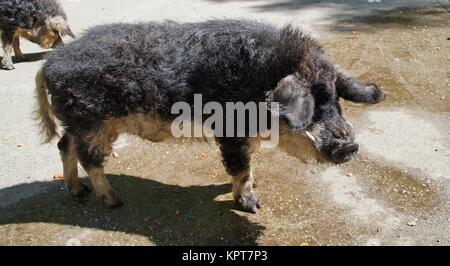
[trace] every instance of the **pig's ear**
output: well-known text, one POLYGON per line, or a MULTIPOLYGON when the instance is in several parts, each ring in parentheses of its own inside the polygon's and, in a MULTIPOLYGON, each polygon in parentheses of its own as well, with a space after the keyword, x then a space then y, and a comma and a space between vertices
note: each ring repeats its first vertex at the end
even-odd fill
POLYGON ((358 81, 343 73, 338 73, 336 84, 336 90, 339 96, 343 99, 358 103, 368 103, 372 104, 377 103, 385 99, 384 93, 377 85, 369 83, 365 83, 358 81))
POLYGON ((64 30, 60 32, 62 36, 66 36, 67 35, 71 37, 71 38, 75 38, 75 36, 72 31, 70 27, 68 25, 67 28, 64 30))
POLYGON ((63 36, 69 35, 70 37, 75 38, 75 37, 72 31, 67 22, 63 17, 59 16, 51 18, 48 22, 48 26, 49 28, 58 32, 63 36))
POLYGON ((281 120, 285 120, 289 125, 292 130, 302 130, 306 128, 311 124, 314 112, 314 100, 312 95, 310 92, 310 87, 308 83, 301 80, 295 75, 289 75, 280 81, 275 89, 269 92, 267 100, 269 102, 277 102, 279 105, 279 116, 281 120))

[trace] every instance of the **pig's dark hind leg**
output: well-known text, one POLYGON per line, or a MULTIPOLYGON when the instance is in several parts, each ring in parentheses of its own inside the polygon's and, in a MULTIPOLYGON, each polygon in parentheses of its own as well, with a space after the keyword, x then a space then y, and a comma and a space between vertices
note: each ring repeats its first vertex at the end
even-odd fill
POLYGON ((377 103, 384 100, 385 96, 383 92, 377 85, 369 83, 364 83, 356 80, 344 73, 338 71, 337 75, 336 88, 338 95, 344 99, 359 103, 371 103, 369 104, 377 103))
POLYGON ((97 196, 103 200, 109 208, 120 207, 122 203, 110 185, 105 175, 103 165, 105 158, 111 153, 113 138, 101 130, 89 135, 78 136, 75 141, 77 145, 77 154, 81 164, 87 173, 97 196))
POLYGON ((251 166, 252 153, 254 152, 255 145, 248 138, 219 138, 218 141, 222 154, 223 162, 228 174, 232 175, 232 187, 233 197, 236 204, 246 211, 257 213, 257 208, 261 207, 258 199, 253 191, 254 179, 251 166))
POLYGON ((69 134, 65 133, 58 143, 58 147, 63 165, 64 176, 65 184, 73 194, 77 197, 81 198, 87 196, 91 190, 83 184, 82 184, 78 176, 78 160, 74 137, 69 134))

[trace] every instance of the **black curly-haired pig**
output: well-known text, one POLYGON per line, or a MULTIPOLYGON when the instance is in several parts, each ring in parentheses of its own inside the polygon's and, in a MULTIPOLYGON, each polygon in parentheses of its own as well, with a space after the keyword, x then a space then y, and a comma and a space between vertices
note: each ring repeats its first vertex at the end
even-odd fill
MULTIPOLYGON (((88 174, 95 192, 110 207, 119 206, 121 202, 107 181, 103 167, 105 158, 110 154, 113 141, 122 133, 128 132, 153 141, 159 141, 172 136, 170 126, 174 118, 170 108, 177 102, 184 102, 192 106, 195 94, 201 94, 204 102, 217 102, 221 104, 228 102, 278 102, 280 106, 280 143, 287 140, 292 143, 309 135, 311 145, 324 157, 335 163, 343 163, 353 158, 358 150, 351 124, 343 118, 339 102, 340 98, 360 103, 375 103, 384 99, 384 93, 375 85, 357 81, 340 71, 335 66, 324 54, 317 42, 293 26, 279 27, 253 21, 231 20, 213 20, 202 23, 179 24, 174 22, 139 24, 117 24, 94 27, 78 40, 50 52, 36 78, 36 89, 41 123, 48 141, 57 135, 57 117, 64 129, 58 144, 63 163, 65 181, 75 196, 85 196, 89 190, 78 178, 77 167, 78 160, 88 174)), ((255 212, 260 203, 253 191, 254 179, 251 168, 251 157, 260 138, 244 137, 216 137, 226 170, 233 178, 233 195, 235 200, 244 210, 255 212)))
POLYGON ((67 17, 60 5, 56 0, 0 0, 0 34, 4 52, 3 58, 1 62, 1 66, 6 69, 10 70, 14 69, 12 58, 13 50, 15 54, 16 62, 25 58, 20 49, 20 37, 24 38, 45 48, 53 48, 62 43, 61 36, 69 35, 74 38, 74 36, 67 22, 67 17))

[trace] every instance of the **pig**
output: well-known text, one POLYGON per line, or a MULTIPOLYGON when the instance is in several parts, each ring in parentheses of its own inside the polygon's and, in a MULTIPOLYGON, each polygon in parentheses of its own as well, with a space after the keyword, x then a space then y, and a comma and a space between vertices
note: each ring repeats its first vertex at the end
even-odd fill
POLYGON ((15 68, 12 59, 12 54, 14 51, 16 61, 20 61, 26 59, 20 48, 20 38, 24 38, 32 42, 38 44, 45 49, 53 48, 63 43, 62 37, 67 35, 74 38, 72 31, 68 24, 66 15, 59 3, 55 0, 2 0, 0 3, 0 33, 4 54, 1 65, 4 69, 11 70, 15 68))
MULTIPOLYGON (((384 100, 384 93, 377 85, 358 81, 336 67, 325 55, 318 42, 294 26, 277 27, 270 24, 249 20, 235 20, 227 19, 193 23, 180 23, 172 22, 132 24, 121 23, 94 27, 88 31, 79 39, 49 53, 43 66, 36 75, 37 113, 47 142, 60 135, 58 146, 63 164, 65 184, 76 197, 85 197, 91 190, 78 179, 77 166, 78 161, 86 171, 96 194, 110 207, 120 206, 122 202, 109 184, 104 171, 104 161, 112 150, 112 144, 121 133, 130 133, 155 142, 173 137, 170 129, 175 116, 170 109, 175 103, 184 102, 192 107, 194 95, 201 94, 204 102, 216 102, 224 105, 228 102, 238 102, 278 103, 279 131, 293 134, 281 134, 281 142, 293 142, 303 137, 309 137, 308 143, 323 157, 336 164, 347 162, 357 154, 359 146, 355 141, 352 125, 342 116, 342 110, 339 102, 341 98, 358 103, 376 103, 384 100)), ((261 203, 254 192, 254 178, 251 164, 252 156, 262 138, 248 136, 240 137, 222 137, 215 138, 220 150, 226 171, 232 178, 232 193, 237 206, 245 211, 256 212, 261 203)), ((268 107, 267 113, 275 111, 268 107)))

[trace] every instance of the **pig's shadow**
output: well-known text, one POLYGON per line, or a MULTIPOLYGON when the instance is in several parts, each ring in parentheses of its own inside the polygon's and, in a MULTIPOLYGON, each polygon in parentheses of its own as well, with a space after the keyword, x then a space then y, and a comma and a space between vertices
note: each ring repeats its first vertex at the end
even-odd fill
MULTIPOLYGON (((13 55, 12 60, 15 65, 17 64, 34 62, 42 60, 45 55, 48 52, 39 52, 35 53, 32 53, 24 54, 25 57, 22 59, 18 60, 16 56, 14 56, 13 55)), ((0 70, 5 70, 1 65, 0 66, 0 70)), ((3 58, 3 56, 0 56, 0 62, 3 58)))
POLYGON ((19 60, 15 57, 17 56, 13 56, 12 59, 15 65, 16 64, 17 64, 29 62, 34 62, 42 60, 45 55, 48 52, 39 52, 35 53, 32 53, 24 54, 25 57, 23 59, 19 60))
POLYGON ((124 201, 125 205, 118 209, 109 210, 92 194, 82 203, 78 202, 64 189, 62 181, 37 182, 26 184, 22 184, 0 190, 0 200, 5 201, 22 193, 41 191, 33 196, 22 200, 15 204, 7 207, 0 207, 0 224, 47 223, 52 223, 77 226, 112 231, 117 231, 145 236, 156 245, 257 245, 256 241, 263 231, 264 227, 251 222, 243 215, 239 215, 233 211, 233 205, 231 201, 215 201, 216 196, 230 192, 231 188, 229 184, 185 187, 164 184, 159 182, 126 175, 107 175, 110 182, 124 201))

